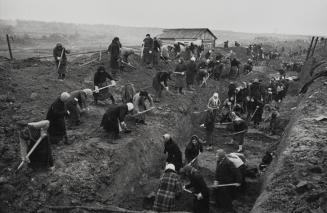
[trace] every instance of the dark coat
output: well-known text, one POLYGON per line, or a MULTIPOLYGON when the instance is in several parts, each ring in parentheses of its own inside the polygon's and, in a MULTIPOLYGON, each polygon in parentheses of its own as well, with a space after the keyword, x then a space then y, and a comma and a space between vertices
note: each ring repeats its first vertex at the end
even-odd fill
POLYGON ((111 45, 110 43, 110 67, 113 69, 119 69, 119 64, 118 60, 120 56, 120 50, 121 46, 119 42, 115 41, 112 41, 111 45))
MULTIPOLYGON (((50 142, 49 140, 49 136, 45 137, 45 139, 44 137, 40 143, 29 157, 30 161, 30 166, 33 168, 41 168, 52 167, 53 165, 53 160, 50 142)), ((40 137, 41 133, 40 134, 41 130, 31 126, 27 126, 25 129, 20 132, 20 137, 24 140, 26 141, 27 147, 27 152, 31 151, 30 150, 34 145, 40 137)))
POLYGON ((128 112, 128 109, 126 104, 122 104, 118 105, 113 105, 109 106, 109 107, 103 116, 100 126, 104 129, 109 133, 114 133, 117 137, 119 134, 119 122, 123 122, 128 112))
POLYGON ((99 86, 105 82, 106 82, 106 79, 113 80, 112 76, 108 73, 104 71, 105 72, 101 72, 97 71, 94 75, 94 86, 99 86))
MULTIPOLYGON (((183 88, 185 85, 185 79, 184 75, 176 74, 175 77, 175 87, 179 88, 183 88)), ((184 63, 180 63, 176 65, 175 72, 182 73, 182 72, 186 72, 187 70, 187 68, 185 64, 184 63)))
POLYGON ((187 190, 188 189, 193 188, 193 192, 196 194, 201 193, 203 197, 203 199, 199 200, 195 197, 194 196, 193 205, 193 212, 196 213, 208 213, 209 211, 209 190, 204 180, 204 179, 198 171, 192 171, 190 175, 188 177, 190 181, 190 184, 186 185, 187 190))
POLYGON ((169 78, 170 80, 170 74, 167 72, 157 72, 154 78, 153 79, 152 87, 157 91, 161 91, 163 89, 163 85, 162 87, 161 82, 164 82, 164 84, 167 88, 167 82, 169 78))
POLYGON ((194 61, 190 61, 187 65, 186 78, 186 82, 188 85, 192 85, 194 82, 195 77, 197 72, 197 65, 194 61))
POLYGON ((256 100, 261 100, 261 99, 263 95, 262 87, 260 83, 258 82, 254 82, 250 87, 250 89, 251 97, 255 99, 256 100))
POLYGON ((64 102, 61 101, 59 97, 55 100, 55 101, 50 107, 47 113, 46 119, 50 121, 50 124, 48 130, 50 137, 54 136, 57 137, 61 137, 66 136, 66 132, 65 117, 66 116, 68 115, 66 107, 64 102))
POLYGON ((196 157, 202 152, 203 152, 203 147, 201 143, 199 142, 196 143, 198 144, 193 144, 191 140, 187 146, 186 145, 185 154, 185 158, 187 162, 190 162, 191 161, 196 157))
MULTIPOLYGON (((226 157, 223 158, 223 159, 217 162, 216 172, 215 175, 215 179, 220 183, 218 184, 238 183, 242 184, 242 175, 241 170, 236 168, 232 162, 226 157)), ((214 194, 217 205, 226 209, 232 210, 232 202, 234 198, 235 188, 236 187, 221 187, 214 190, 214 194)))
POLYGON ((214 129, 215 125, 215 117, 212 111, 208 110, 206 114, 205 121, 205 123, 204 124, 207 131, 211 131, 211 133, 214 129))
POLYGON ((182 159, 182 153, 180 150, 180 149, 176 143, 171 139, 170 140, 165 142, 164 153, 164 154, 168 153, 168 156, 166 162, 174 164, 176 171, 179 171, 182 166, 183 166, 182 159))

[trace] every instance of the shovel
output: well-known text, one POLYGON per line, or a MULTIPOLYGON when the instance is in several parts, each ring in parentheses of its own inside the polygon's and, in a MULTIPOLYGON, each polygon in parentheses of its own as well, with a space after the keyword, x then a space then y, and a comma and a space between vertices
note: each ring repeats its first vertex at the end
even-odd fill
MULTIPOLYGON (((25 159, 28 158, 29 158, 29 157, 34 151, 40 143, 44 137, 45 138, 47 135, 45 134, 41 136, 33 146, 26 156, 25 155, 25 159)), ((18 167, 16 171, 18 171, 24 164, 26 160, 23 160, 18 167)))

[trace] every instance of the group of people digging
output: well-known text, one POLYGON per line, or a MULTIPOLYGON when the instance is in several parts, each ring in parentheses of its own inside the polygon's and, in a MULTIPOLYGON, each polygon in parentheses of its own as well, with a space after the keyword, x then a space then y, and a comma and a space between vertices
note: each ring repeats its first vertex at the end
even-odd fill
POLYGON ((216 158, 217 162, 213 185, 207 185, 207 184, 202 174, 200 166, 198 164, 198 158, 203 151, 202 141, 195 135, 192 136, 185 149, 185 157, 184 163, 181 150, 170 134, 163 135, 164 149, 164 153, 167 153, 166 165, 163 173, 160 179, 158 189, 155 194, 153 210, 160 212, 167 212, 176 210, 176 204, 182 195, 182 191, 189 193, 193 198, 193 212, 198 213, 208 213, 210 203, 214 203, 222 212, 234 212, 232 202, 236 197, 237 192, 241 192, 244 191, 245 183, 245 176, 248 176, 248 171, 244 155, 240 153, 231 153, 227 154, 223 149, 218 149, 216 152, 216 158), (187 184, 183 185, 183 182, 188 182, 187 184))
MULTIPOLYGON (((120 52, 121 45, 118 38, 114 38, 108 49, 111 54, 110 67, 114 70, 111 74, 106 71, 104 66, 99 66, 94 75, 94 90, 86 89, 61 93, 51 105, 44 120, 39 122, 20 122, 19 137, 22 150, 22 162, 28 162, 32 168, 44 167, 53 169, 53 161, 51 149, 51 144, 58 144, 62 143, 69 144, 66 127, 66 118, 72 126, 81 124, 81 115, 89 110, 87 103, 87 98, 93 96, 95 105, 110 99, 111 103, 108 107, 102 118, 100 125, 110 136, 114 140, 120 138, 120 132, 130 132, 125 122, 125 118, 129 114, 133 115, 137 123, 146 124, 144 114, 148 110, 145 102, 149 101, 150 108, 154 106, 152 102, 159 101, 163 90, 169 91, 167 81, 171 79, 171 74, 176 75, 175 87, 181 95, 186 84, 187 89, 194 90, 192 86, 196 81, 200 86, 205 85, 211 74, 217 77, 215 69, 221 70, 220 56, 216 58, 217 62, 210 65, 210 59, 204 63, 197 63, 196 57, 191 57, 186 63, 180 58, 174 72, 157 71, 154 76, 152 85, 156 93, 154 101, 147 91, 141 90, 136 93, 132 85, 125 85, 123 90, 122 99, 123 103, 118 104, 109 88, 116 85, 115 76, 119 67, 120 52), (212 68, 210 72, 206 71, 209 67, 212 68)), ((214 184, 208 187, 197 164, 198 155, 203 151, 202 142, 197 136, 193 136, 185 151, 185 163, 183 160, 181 151, 170 135, 164 135, 165 147, 164 153, 168 154, 167 163, 164 173, 160 181, 159 189, 156 195, 153 209, 157 211, 172 211, 175 206, 175 200, 183 189, 194 195, 194 212, 204 213, 209 212, 209 188, 214 188, 214 199, 217 205, 228 210, 233 210, 232 202, 235 190, 244 184, 244 156, 240 153, 226 154, 224 150, 219 149, 216 153, 217 165, 214 184), (190 184, 183 187, 179 179, 179 173, 190 179, 190 184)), ((243 116, 245 112, 256 125, 261 121, 262 113, 261 107, 273 101, 279 102, 286 95, 287 85, 282 82, 271 81, 268 89, 266 91, 257 79, 252 84, 248 84, 238 87, 231 84, 228 93, 228 98, 224 103, 220 102, 218 92, 209 100, 206 120, 204 126, 207 131, 207 143, 210 147, 214 142, 212 134, 218 115, 222 115, 220 122, 231 122, 236 134, 232 137, 238 142, 239 147, 238 152, 242 152, 244 137, 247 127, 247 123, 243 116)), ((60 79, 64 79, 67 59, 65 54, 70 52, 58 44, 54 53, 60 79)), ((150 56, 154 47, 149 45, 152 41, 147 41, 151 39, 148 35, 143 46, 145 61, 150 60, 150 56)), ((239 63, 235 58, 231 61, 233 73, 238 73, 239 63)))

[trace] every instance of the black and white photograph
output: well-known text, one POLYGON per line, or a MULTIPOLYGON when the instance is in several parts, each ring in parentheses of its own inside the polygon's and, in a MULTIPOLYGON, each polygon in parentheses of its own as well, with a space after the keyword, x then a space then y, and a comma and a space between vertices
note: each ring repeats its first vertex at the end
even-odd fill
POLYGON ((321 0, 77 0, 0 0, 0 213, 304 213, 327 213, 327 0, 321 0))

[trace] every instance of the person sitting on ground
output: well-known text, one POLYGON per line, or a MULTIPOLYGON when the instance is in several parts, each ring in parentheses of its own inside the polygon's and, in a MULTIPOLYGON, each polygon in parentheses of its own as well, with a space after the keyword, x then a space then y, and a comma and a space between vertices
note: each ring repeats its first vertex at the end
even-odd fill
POLYGON ((103 101, 109 98, 111 99, 113 105, 114 103, 115 105, 115 100, 113 96, 110 92, 109 88, 101 89, 103 87, 108 86, 107 80, 108 78, 111 82, 111 85, 115 85, 116 83, 111 75, 105 71, 105 67, 103 66, 99 66, 95 74, 94 75, 94 82, 95 90, 93 94, 95 104, 99 103, 98 102, 98 100, 103 101))
POLYGON ((168 72, 162 71, 160 71, 156 73, 153 79, 152 86, 155 91, 156 91, 155 102, 160 102, 161 94, 162 94, 162 90, 165 89, 167 91, 169 90, 167 82, 169 80, 171 80, 170 73, 168 72))
POLYGON ((166 154, 167 152, 168 156, 166 162, 168 164, 172 164, 174 165, 176 169, 175 171, 178 172, 183 165, 182 158, 182 152, 181 152, 179 147, 178 146, 172 139, 171 135, 169 134, 165 134, 163 135, 164 143, 164 154, 166 154))
POLYGON ((187 190, 193 189, 192 194, 194 195, 193 202, 193 212, 196 213, 209 213, 209 195, 210 197, 209 189, 203 177, 199 171, 193 167, 189 165, 187 165, 181 169, 181 173, 187 177, 190 181, 191 182, 183 187, 187 190))
POLYGON ((54 167, 53 159, 49 137, 47 134, 47 130, 50 124, 49 120, 43 120, 43 121, 28 123, 22 121, 18 124, 20 128, 18 132, 21 151, 22 160, 28 162, 28 165, 33 169, 38 169, 49 168, 53 171, 54 167), (28 158, 26 157, 28 152, 30 151, 35 144, 41 137, 43 138, 39 144, 28 158))
POLYGON ((188 64, 187 63, 186 79, 187 89, 193 91, 195 90, 192 87, 192 86, 194 83, 195 77, 197 73, 197 66, 195 60, 196 60, 194 56, 190 58, 190 60, 188 64))
POLYGON ((227 158, 226 153, 223 149, 218 149, 216 153, 217 163, 215 174, 215 178, 214 185, 214 193, 213 193, 216 203, 217 206, 224 209, 228 211, 234 211, 233 209, 232 200, 233 202, 236 187, 237 187, 241 186, 242 180, 242 175, 239 169, 237 169, 231 161, 227 158), (216 186, 218 186, 222 184, 230 184, 235 182, 235 186, 217 187, 215 187, 216 186))
POLYGON ((203 152, 203 148, 202 144, 199 138, 197 137, 199 136, 193 135, 190 141, 186 147, 185 152, 185 157, 186 163, 190 163, 193 159, 192 165, 197 165, 197 160, 193 160, 197 157, 203 152))
POLYGON ((70 94, 67 92, 63 92, 51 105, 48 111, 46 116, 46 120, 50 122, 48 130, 48 133, 50 137, 50 142, 53 144, 57 144, 63 141, 64 143, 68 143, 67 133, 66 130, 65 117, 69 116, 69 112, 67 109, 66 104, 70 98, 70 94))
POLYGON ((174 164, 167 164, 164 172, 160 179, 158 190, 156 193, 153 209, 154 211, 161 212, 165 212, 174 211, 175 209, 175 202, 180 196, 182 192, 182 185, 179 177, 177 173, 176 172, 174 164))
POLYGON ((178 63, 175 69, 175 86, 180 94, 184 94, 183 89, 185 86, 185 80, 184 76, 187 70, 187 68, 182 58, 181 57, 178 61, 178 63))
POLYGON ((67 58, 66 54, 69 54, 70 52, 70 51, 65 49, 62 45, 61 43, 57 43, 55 48, 53 50, 53 56, 55 60, 56 66, 56 68, 58 72, 58 79, 62 81, 63 79, 64 81, 66 73, 67 65, 67 58))
POLYGON ((134 109, 134 105, 131 103, 126 103, 128 104, 113 105, 109 106, 109 107, 103 116, 100 126, 108 133, 110 134, 112 140, 119 139, 120 137, 119 133, 120 133, 123 129, 125 133, 128 133, 132 131, 128 130, 125 121, 125 116, 134 109))
POLYGON ((243 147, 244 139, 246 133, 248 129, 248 125, 247 124, 244 120, 237 116, 235 112, 233 112, 231 113, 231 117, 233 124, 233 129, 234 133, 232 133, 233 136, 229 144, 233 145, 235 140, 238 144, 238 151, 236 152, 241 152, 243 151, 243 147))
POLYGON ((68 101, 67 102, 67 108, 70 113, 69 118, 70 123, 73 125, 77 125, 81 124, 81 119, 80 121, 81 113, 88 111, 87 103, 86 102, 87 96, 91 96, 93 93, 91 89, 85 89, 83 90, 77 90, 70 93, 70 97, 68 101))
MULTIPOLYGON (((153 101, 152 97, 148 94, 149 93, 145 91, 141 91, 137 93, 136 93, 133 98, 134 110, 135 113, 137 114, 142 112, 146 110, 147 110, 145 103, 146 100, 148 100, 150 104, 150 107, 153 107, 153 101)), ((145 120, 145 114, 140 114, 142 115, 137 115, 136 120, 136 122, 142 124, 146 125, 145 120)))

